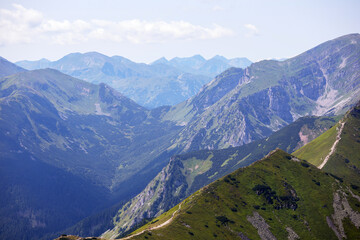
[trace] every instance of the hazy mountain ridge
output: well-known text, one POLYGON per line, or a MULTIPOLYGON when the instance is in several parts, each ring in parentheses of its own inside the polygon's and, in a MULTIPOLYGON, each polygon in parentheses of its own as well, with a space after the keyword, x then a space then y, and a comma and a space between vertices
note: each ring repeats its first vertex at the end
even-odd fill
POLYGON ((222 56, 217 55, 212 58, 207 60, 200 55, 193 55, 195 56, 182 58, 176 57, 168 61, 166 58, 161 58, 153 62, 152 65, 157 64, 165 64, 190 73, 201 75, 205 75, 213 78, 227 69, 232 67, 243 68, 243 69, 251 65, 253 63, 249 59, 245 58, 238 58, 228 59, 222 56))
POLYGON ((37 61, 19 61, 16 64, 30 70, 42 68, 53 68, 70 75, 87 81, 93 83, 106 83, 125 95, 134 100, 141 105, 152 108, 167 105, 173 105, 183 101, 196 94, 203 85, 211 80, 212 77, 232 66, 247 66, 252 63, 243 59, 234 59, 228 60, 224 58, 218 61, 214 61, 221 58, 219 56, 208 60, 203 59, 204 68, 197 69, 193 59, 196 56, 189 58, 175 58, 170 61, 157 61, 150 65, 142 63, 135 63, 123 57, 117 56, 109 57, 96 52, 83 53, 74 53, 67 55, 56 61, 49 61, 45 59, 37 61))

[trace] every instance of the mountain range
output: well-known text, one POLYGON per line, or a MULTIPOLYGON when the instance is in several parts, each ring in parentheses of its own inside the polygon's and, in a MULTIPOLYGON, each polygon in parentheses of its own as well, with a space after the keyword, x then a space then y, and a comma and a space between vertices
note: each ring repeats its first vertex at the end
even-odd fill
POLYGON ((155 61, 151 64, 137 63, 131 61, 123 57, 117 56, 109 57, 96 52, 82 53, 74 53, 67 55, 56 61, 50 61, 46 59, 42 59, 38 61, 20 61, 15 63, 25 69, 32 70, 46 68, 53 68, 71 76, 85 80, 92 83, 105 83, 127 96, 141 105, 149 108, 153 108, 165 105, 173 105, 183 101, 197 93, 203 85, 211 80, 211 78, 230 67, 246 67, 252 63, 246 58, 227 59, 223 57, 219 56, 206 60, 199 55, 187 58, 175 58, 169 61, 163 59, 155 61))
POLYGON ((343 113, 359 100, 360 92, 360 74, 358 70, 360 66, 359 56, 360 52, 360 34, 351 34, 324 43, 293 58, 282 61, 267 60, 255 63, 245 69, 231 68, 222 73, 209 83, 205 85, 199 93, 186 101, 174 106, 162 117, 166 120, 176 121, 178 125, 185 126, 173 143, 173 147, 191 151, 203 149, 216 149, 240 145, 269 136, 273 132, 287 125, 302 116, 311 115, 335 115, 343 113))
MULTIPOLYGON (((53 69, 44 69, 27 71, 6 61, 1 61, 0 96, 0 133, 3 140, 0 144, 1 165, 0 184, 4 196, 1 200, 0 219, 0 239, 48 239, 84 219, 72 229, 82 232, 103 232, 111 226, 118 226, 111 236, 116 237, 123 225, 123 219, 129 219, 128 224, 143 224, 155 215, 162 213, 202 187, 242 166, 246 166, 263 157, 270 151, 277 147, 290 152, 302 146, 335 124, 333 116, 343 114, 360 100, 360 34, 351 34, 324 43, 298 56, 282 61, 262 61, 245 68, 231 68, 218 75, 194 96, 174 106, 165 106, 148 110, 104 83, 95 84, 75 78, 53 69), (138 207, 133 213, 122 206, 133 206, 135 195, 139 196, 138 207), (112 223, 101 224, 101 216, 106 216, 112 223), (323 118, 302 117, 309 115, 327 116, 323 118), (146 210, 143 204, 153 201, 146 210), (274 133, 291 123, 291 127, 274 133), (138 217, 144 212, 143 221, 138 217), (140 195, 146 192, 148 199, 140 195), (95 227, 89 223, 98 223, 95 227)), ((307 169, 313 169, 317 182, 332 181, 333 176, 320 173, 313 167, 304 167, 305 162, 288 161, 289 155, 279 150, 274 153, 280 164, 288 166, 294 172, 277 179, 269 179, 270 183, 297 176, 311 178, 307 169), (299 166, 307 170, 294 170, 299 166)), ((67 57, 78 59, 63 66, 70 69, 72 64, 77 65, 82 69, 91 63, 103 67, 105 63, 89 57, 87 62, 82 60, 86 54, 72 54, 67 57)), ((356 153, 352 159, 339 152, 338 158, 348 162, 341 178, 356 173, 356 153)), ((282 188, 278 182, 273 186, 266 185, 286 195, 273 195, 273 201, 287 195, 292 188, 282 188)), ((175 69, 166 63, 154 63, 143 68, 175 69)), ((338 138, 339 124, 330 129, 334 142, 338 138)), ((316 194, 330 199, 328 185, 325 190, 316 194)), ((219 218, 220 229, 230 223, 224 218, 219 218)), ((239 175, 241 184, 247 178, 239 175)), ((246 193, 255 186, 247 185, 246 193)), ((260 198, 255 205, 264 204, 260 198)), ((315 197, 305 200, 313 203, 315 197)), ((115 61, 128 61, 114 57, 115 61)), ((248 196, 252 199, 256 197, 256 193, 248 196)), ((295 189, 294 182, 288 182, 295 189)), ((194 68, 199 68, 194 60, 194 68)), ((188 230, 196 236, 197 232, 188 230)), ((351 128, 342 132, 351 132, 351 128)), ((257 181, 261 184, 261 175, 257 181)), ((111 71, 111 66, 104 71, 111 71)), ((239 184, 230 179, 234 185, 239 184)), ((121 232, 130 230, 131 226, 121 232)))
POLYGON ((251 65, 253 63, 249 59, 245 58, 238 58, 228 59, 222 56, 217 55, 212 58, 207 60, 200 55, 193 55, 195 56, 182 58, 176 57, 168 61, 166 58, 161 58, 153 62, 151 65, 162 64, 168 65, 189 73, 208 76, 212 78, 231 67, 243 68, 243 69, 251 65))

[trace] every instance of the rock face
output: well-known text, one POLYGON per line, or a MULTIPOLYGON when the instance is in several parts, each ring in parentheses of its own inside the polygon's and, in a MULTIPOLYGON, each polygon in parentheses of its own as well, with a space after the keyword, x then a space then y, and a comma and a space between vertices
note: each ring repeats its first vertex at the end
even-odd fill
POLYGON ((171 108, 164 118, 170 120, 176 121, 181 125, 186 125, 173 145, 187 151, 203 149, 215 149, 233 146, 238 146, 268 136, 273 132, 302 116, 311 115, 329 115, 343 113, 360 99, 360 74, 358 70, 360 66, 360 34, 351 34, 322 44, 300 55, 282 62, 276 61, 263 61, 253 64, 244 70, 240 69, 230 69, 219 75, 211 82, 203 87, 197 95, 189 100, 171 108))
POLYGON ((273 235, 269 229, 269 225, 267 224, 265 220, 258 212, 254 212, 253 215, 254 216, 247 216, 247 220, 258 230, 258 233, 259 235, 262 240, 276 240, 276 237, 273 235))
POLYGON ((142 225, 147 219, 151 219, 156 215, 158 215, 171 208, 187 196, 189 196, 187 182, 185 177, 181 171, 183 170, 183 165, 181 161, 176 161, 173 157, 169 163, 147 186, 142 192, 133 199, 124 205, 119 211, 114 220, 115 228, 103 234, 102 237, 111 239, 115 238, 120 234, 128 231, 138 225, 142 225))

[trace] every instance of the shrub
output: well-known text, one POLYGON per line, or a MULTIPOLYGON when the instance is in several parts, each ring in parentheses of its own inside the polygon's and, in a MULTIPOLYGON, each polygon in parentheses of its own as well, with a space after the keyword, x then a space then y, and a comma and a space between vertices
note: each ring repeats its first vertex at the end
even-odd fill
POLYGON ((310 165, 304 162, 301 163, 302 166, 307 168, 311 166, 310 165))

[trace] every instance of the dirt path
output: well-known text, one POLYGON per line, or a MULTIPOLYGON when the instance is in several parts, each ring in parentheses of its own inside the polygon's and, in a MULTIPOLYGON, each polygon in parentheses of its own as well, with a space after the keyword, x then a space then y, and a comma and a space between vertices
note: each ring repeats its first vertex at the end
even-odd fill
POLYGON ((321 169, 323 168, 328 161, 330 157, 334 152, 338 143, 341 139, 341 134, 343 130, 343 128, 345 124, 345 122, 340 122, 341 126, 339 130, 338 131, 335 142, 333 144, 329 153, 325 158, 324 160, 318 168, 321 169))
POLYGON ((171 223, 175 215, 181 208, 182 203, 180 203, 179 208, 172 214, 171 218, 168 219, 168 220, 161 224, 153 227, 148 228, 140 232, 124 238, 118 239, 121 240, 131 239, 132 237, 140 235, 146 231, 158 229, 163 227, 171 223))

